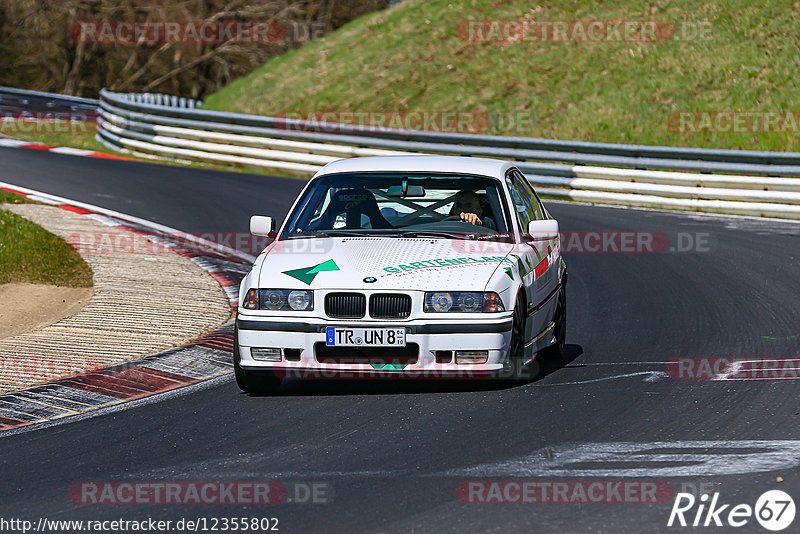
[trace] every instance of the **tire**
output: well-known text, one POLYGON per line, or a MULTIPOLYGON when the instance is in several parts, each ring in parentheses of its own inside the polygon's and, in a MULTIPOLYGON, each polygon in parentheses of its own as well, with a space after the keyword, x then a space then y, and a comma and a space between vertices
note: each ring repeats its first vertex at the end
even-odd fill
POLYGON ((564 284, 559 292, 558 300, 554 317, 554 334, 556 339, 556 343, 542 350, 542 355, 547 358, 556 360, 563 358, 566 338, 567 316, 566 289, 566 284, 564 284))
POLYGON ((249 393, 255 395, 262 395, 279 392, 282 380, 270 371, 250 372, 244 370, 240 364, 240 359, 238 339, 238 328, 234 326, 233 359, 234 373, 237 385, 243 392, 249 393))
POLYGON ((513 381, 520 381, 526 378, 531 366, 524 366, 524 319, 523 317, 525 312, 523 300, 520 293, 517 298, 514 311, 508 360, 508 366, 501 371, 501 377, 513 381))

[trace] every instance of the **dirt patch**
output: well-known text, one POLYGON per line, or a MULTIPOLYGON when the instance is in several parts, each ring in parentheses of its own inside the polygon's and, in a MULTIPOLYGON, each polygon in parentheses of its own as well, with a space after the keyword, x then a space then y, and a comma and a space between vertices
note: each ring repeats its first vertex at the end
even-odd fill
POLYGON ((94 294, 94 288, 74 288, 24 283, 10 283, 0 285, 0 339, 37 329, 49 325, 79 312, 94 294))

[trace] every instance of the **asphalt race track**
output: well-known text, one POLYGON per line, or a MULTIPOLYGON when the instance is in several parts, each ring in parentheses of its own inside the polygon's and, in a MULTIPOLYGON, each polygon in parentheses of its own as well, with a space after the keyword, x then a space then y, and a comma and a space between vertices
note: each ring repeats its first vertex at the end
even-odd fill
MULTIPOLYGON (((753 505, 764 491, 778 489, 800 498, 800 404, 797 381, 789 379, 729 380, 676 379, 665 364, 675 358, 799 358, 800 224, 548 203, 565 232, 636 231, 670 236, 672 247, 692 246, 690 251, 654 253, 581 253, 567 247, 569 317, 567 359, 544 367, 539 379, 522 385, 393 381, 289 382, 279 397, 251 397, 240 393, 233 381, 128 410, 0 438, 0 516, 28 519, 159 519, 243 517, 277 517, 281 532, 649 532, 688 529, 666 526, 674 498, 655 503, 499 503, 461 502, 457 488, 467 481, 632 481, 668 484, 674 492, 704 486, 719 494, 720 503, 753 505), (297 492, 295 484, 325 483, 328 503, 263 505, 133 504, 77 504, 68 495, 72 484, 85 482, 276 481, 297 492)), ((17 149, 0 149, 0 181, 91 203, 192 232, 246 232, 248 217, 256 212, 282 218, 303 184, 302 180, 75 157, 17 149)), ((752 517, 743 531, 764 531, 752 517)))

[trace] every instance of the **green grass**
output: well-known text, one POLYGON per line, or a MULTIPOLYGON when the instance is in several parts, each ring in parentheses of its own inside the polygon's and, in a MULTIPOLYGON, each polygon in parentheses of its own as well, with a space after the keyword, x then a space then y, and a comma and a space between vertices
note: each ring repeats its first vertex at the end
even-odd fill
POLYGON ((71 124, 65 121, 51 123, 43 121, 37 123, 29 122, 14 121, 0 124, 0 133, 7 136, 27 141, 36 142, 51 146, 64 146, 109 153, 114 153, 95 140, 96 128, 96 122, 76 122, 71 124))
POLYGON ((602 142, 772 150, 800 150, 800 131, 759 133, 684 133, 670 128, 670 118, 683 111, 772 111, 780 113, 800 109, 800 79, 796 74, 800 34, 797 30, 800 2, 751 3, 747 0, 734 0, 700 3, 687 0, 607 3, 558 0, 538 6, 522 0, 406 0, 390 9, 364 16, 320 40, 277 57, 244 78, 238 79, 205 101, 205 109, 272 115, 326 111, 425 112, 458 111, 490 117, 487 133, 602 142), (709 38, 642 43, 624 42, 529 42, 525 43, 467 42, 459 35, 459 25, 471 20, 518 20, 527 16, 539 21, 588 20, 631 20, 664 21, 677 25, 708 21, 709 38), (526 117, 525 124, 508 125, 509 118, 526 117))
POLYGON ((0 189, 0 204, 5 203, 19 204, 20 203, 36 203, 27 199, 26 197, 0 189))
POLYGON ((37 123, 15 121, 13 122, 0 123, 0 133, 13 138, 44 144, 50 146, 62 146, 88 150, 120 156, 127 156, 120 152, 109 149, 95 139, 96 131, 96 123, 92 121, 71 123, 64 121, 50 123, 42 121, 37 123))
MULTIPOLYGON (((0 210, 0 284, 18 282, 40 283, 68 287, 92 287, 92 271, 76 250, 60 238, 46 231, 28 220, 6 210, 0 210)), ((0 190, 0 201, 5 202, 11 199, 7 196, 12 194, 0 190)), ((22 198, 13 194, 17 199, 22 198)))

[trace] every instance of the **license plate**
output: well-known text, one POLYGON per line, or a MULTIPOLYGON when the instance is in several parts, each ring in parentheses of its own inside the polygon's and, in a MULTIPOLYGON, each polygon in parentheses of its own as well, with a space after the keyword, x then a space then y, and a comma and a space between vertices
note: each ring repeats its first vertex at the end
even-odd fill
POLYGON ((344 328, 326 327, 326 346, 360 346, 383 347, 401 347, 405 346, 405 329, 401 328, 344 328))

